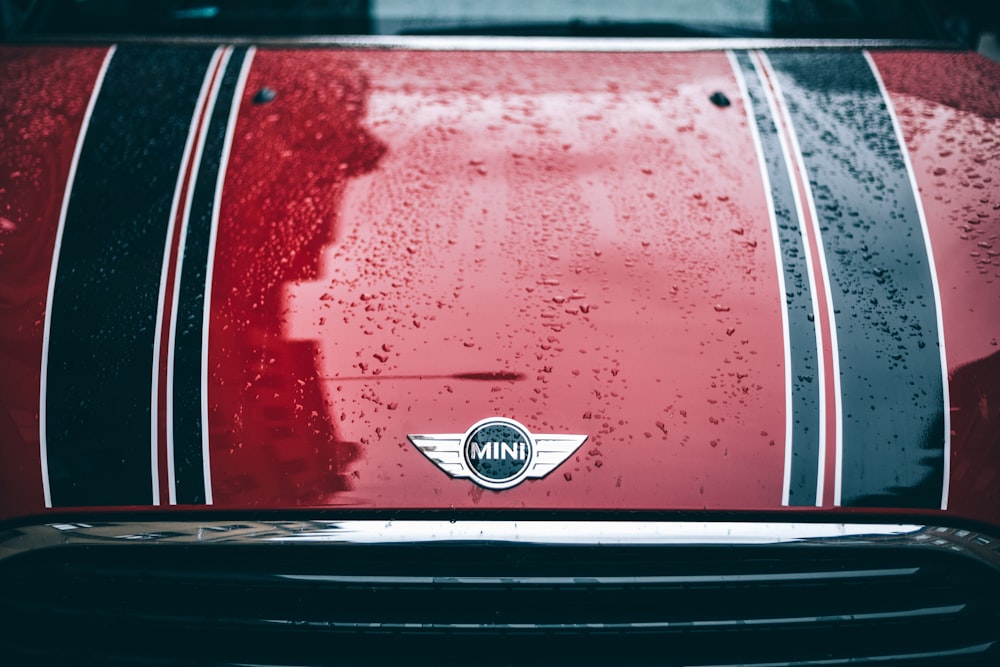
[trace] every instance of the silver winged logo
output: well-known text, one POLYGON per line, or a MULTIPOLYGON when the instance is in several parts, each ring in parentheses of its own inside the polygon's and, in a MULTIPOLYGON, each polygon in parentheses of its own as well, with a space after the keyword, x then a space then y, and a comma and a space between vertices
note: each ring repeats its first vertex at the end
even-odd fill
POLYGON ((531 434, 526 427, 514 420, 501 417, 491 417, 477 422, 463 434, 411 434, 406 437, 422 453, 450 476, 457 478, 467 478, 484 487, 497 490, 513 487, 527 479, 544 477, 571 456, 587 439, 586 435, 531 434))

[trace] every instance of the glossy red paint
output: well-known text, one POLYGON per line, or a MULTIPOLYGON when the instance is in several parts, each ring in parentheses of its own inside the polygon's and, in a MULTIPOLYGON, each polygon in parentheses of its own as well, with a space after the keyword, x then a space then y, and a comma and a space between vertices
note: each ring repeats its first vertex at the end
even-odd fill
POLYGON ((37 49, 2 46, 0 50, 0 143, 4 147, 0 154, 0 379, 0 442, 3 448, 0 470, 0 518, 39 511, 44 506, 39 455, 39 400, 46 299, 63 195, 84 114, 107 48, 59 48, 37 49))
POLYGON ((260 51, 255 56, 234 140, 218 238, 211 338, 211 451, 216 505, 350 504, 378 508, 518 507, 633 508, 776 508, 781 504, 784 420, 783 348, 776 270, 761 180, 743 107, 718 108, 708 101, 714 90, 737 90, 726 54, 627 54, 260 51), (582 450, 548 477, 498 494, 446 476, 406 441, 406 433, 457 433, 492 414, 515 418, 535 432, 588 434, 582 450), (278 93, 273 103, 254 106, 250 98, 265 85, 278 93))
MULTIPOLYGON (((211 298, 209 420, 213 488, 216 507, 527 508, 774 510, 781 506, 785 419, 782 332, 774 249, 754 148, 731 67, 724 53, 463 53, 262 49, 255 54, 240 108, 223 195, 211 298), (549 477, 498 493, 449 478, 406 441, 409 433, 456 433, 493 414, 518 419, 534 432, 588 434, 584 446, 549 477), (253 97, 264 86, 277 92, 274 101, 257 104, 253 97), (708 100, 719 89, 735 102, 722 109, 708 100)), ((992 465, 998 460, 1000 292, 995 249, 1000 223, 995 172, 1000 104, 993 94, 1000 66, 968 54, 874 53, 906 137, 927 217, 942 296, 952 412, 951 515, 1000 524, 1000 494, 992 465)), ((82 116, 106 49, 0 48, 0 104, 5 122, 0 167, 0 280, 4 308, 0 310, 0 441, 0 519, 43 512, 38 453, 38 399, 45 301, 60 204, 82 116)))
POLYGON ((348 465, 358 457, 358 445, 343 438, 317 369, 318 341, 290 339, 284 325, 289 308, 283 290, 287 283, 313 279, 318 275, 321 250, 333 237, 346 180, 371 170, 385 149, 363 126, 368 84, 355 63, 321 52, 258 53, 250 71, 237 125, 222 199, 214 271, 210 333, 209 423, 214 497, 217 504, 239 506, 320 505, 336 501, 336 494, 347 489, 348 465), (278 100, 258 106, 251 100, 262 86, 277 90, 278 100))
POLYGON ((996 524, 1000 523, 1000 480, 995 465, 1000 459, 1000 258, 1000 100, 995 91, 1000 76, 1000 64, 973 53, 873 53, 873 57, 895 106, 910 154, 927 219, 941 294, 947 362, 950 380, 952 448, 950 510, 996 524))

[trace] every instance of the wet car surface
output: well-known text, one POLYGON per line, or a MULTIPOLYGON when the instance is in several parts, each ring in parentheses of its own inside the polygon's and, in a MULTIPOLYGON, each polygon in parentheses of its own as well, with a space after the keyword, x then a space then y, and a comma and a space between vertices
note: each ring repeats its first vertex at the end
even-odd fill
POLYGON ((998 230, 996 61, 940 42, 414 37, 73 39, 48 37, 0 45, 0 106, 6 125, 0 178, 2 437, 0 576, 16 591, 3 606, 12 654, 21 663, 64 661, 76 650, 33 642, 44 627, 93 644, 79 659, 96 663, 319 664, 344 659, 379 663, 419 653, 428 662, 615 662, 627 644, 636 663, 699 664, 992 664, 998 641, 997 334, 1000 329, 995 243, 998 230), (477 653, 485 643, 512 646, 510 654, 477 653), (159 653, 171 635, 194 642, 159 653))

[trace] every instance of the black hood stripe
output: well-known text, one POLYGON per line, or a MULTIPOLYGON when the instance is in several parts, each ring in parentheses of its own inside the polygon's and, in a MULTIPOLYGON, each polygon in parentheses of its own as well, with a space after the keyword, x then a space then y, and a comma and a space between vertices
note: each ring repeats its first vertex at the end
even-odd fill
MULTIPOLYGON (((184 241, 191 209, 191 195, 204 148, 206 125, 216 98, 221 77, 220 70, 224 68, 231 52, 230 48, 220 47, 216 51, 204 77, 198 105, 190 127, 189 140, 193 141, 186 154, 185 177, 177 182, 177 205, 171 219, 172 224, 177 223, 178 211, 182 217, 177 230, 170 235, 171 243, 165 254, 163 270, 164 280, 161 302, 161 310, 167 310, 167 275, 171 278, 172 293, 169 301, 167 357, 164 397, 165 409, 165 436, 167 470, 168 502, 172 505, 176 504, 175 464, 173 422, 174 403, 173 386, 173 371, 180 281, 179 277, 183 256, 184 241)), ((163 332, 162 319, 158 331, 163 332)), ((154 399, 153 407, 157 410, 158 404, 154 399)), ((157 381, 153 387, 160 386, 157 381)))
POLYGON ((70 197, 72 191, 85 137, 110 63, 116 51, 116 46, 110 46, 105 56, 97 76, 84 114, 72 157, 62 201, 48 286, 43 337, 42 360, 40 375, 40 395, 39 400, 40 458, 44 503, 46 508, 52 508, 52 502, 48 458, 47 400, 48 388, 49 345, 51 336, 52 304, 54 300, 54 293, 70 197))
POLYGON ((787 102, 782 95, 780 86, 766 53, 757 50, 754 57, 760 72, 767 81, 765 92, 774 115, 797 203, 797 212, 802 222, 803 238, 808 237, 807 264, 811 270, 810 274, 817 335, 819 395, 820 405, 820 453, 818 463, 817 506, 830 506, 834 504, 836 488, 834 471, 842 433, 840 426, 842 410, 839 380, 839 349, 829 271, 821 240, 821 229, 808 174, 787 102))
POLYGON ((936 294, 922 218, 894 123, 878 83, 863 52, 783 51, 768 54, 793 122, 816 208, 831 283, 839 366, 839 413, 836 505, 940 508, 945 475, 944 386, 936 294))
POLYGON ((935 316, 937 328, 937 344, 940 362, 942 397, 942 430, 944 441, 942 483, 940 505, 940 510, 946 510, 948 506, 950 483, 951 439, 951 403, 941 295, 935 261, 926 217, 914 169, 906 146, 903 132, 890 97, 876 65, 869 52, 863 53, 883 98, 886 110, 891 120, 895 137, 900 149, 920 223, 924 244, 926 249, 929 272, 934 293, 935 316))
MULTIPOLYGON (((179 211, 187 208, 185 201, 190 188, 188 174, 192 169, 192 155, 201 148, 195 142, 199 137, 211 86, 216 77, 219 63, 226 49, 220 47, 214 53, 205 74, 190 125, 184 152, 184 167, 181 171, 177 182, 170 217, 161 273, 160 295, 154 349, 154 358, 162 361, 164 321, 173 322, 176 309, 176 296, 169 301, 171 308, 167 310, 167 288, 172 284, 176 292, 176 272, 171 261, 177 248, 180 231, 176 229, 179 211)), ((173 455, 171 431, 167 428, 165 437, 169 503, 175 505, 173 455)), ((152 439, 154 473, 157 473, 159 454, 159 432, 163 417, 152 420, 152 439)), ((152 385, 153 393, 151 405, 154 414, 158 414, 160 407, 160 388, 162 371, 158 364, 152 385)), ((169 391, 165 391, 164 399, 167 423, 171 422, 172 405, 169 391)), ((170 337, 167 348, 168 364, 172 358, 174 338, 170 337)), ((154 488, 154 504, 160 504, 159 483, 154 488)))
POLYGON ((783 505, 806 506, 822 504, 822 386, 819 353, 819 338, 813 272, 804 236, 801 209, 786 156, 788 151, 775 123, 776 111, 763 83, 756 64, 748 53, 740 52, 735 55, 735 70, 745 90, 744 100, 759 159, 763 162, 762 177, 769 205, 769 212, 776 239, 786 353, 787 430, 783 498, 783 505))
POLYGON ((191 177, 191 187, 182 231, 172 333, 172 362, 168 371, 168 389, 172 403, 172 423, 167 425, 172 433, 172 466, 174 479, 171 502, 182 504, 212 504, 212 496, 207 433, 207 339, 210 301, 211 269, 221 196, 236 117, 253 51, 243 47, 227 50, 222 64, 223 72, 212 93, 207 112, 208 124, 202 135, 191 177))
POLYGON ((175 186, 184 165, 184 146, 204 74, 214 49, 131 44, 118 47, 108 65, 85 133, 68 201, 58 254, 54 259, 54 284, 48 306, 49 327, 43 383, 45 461, 53 506, 144 505, 154 502, 158 481, 152 461, 152 385, 158 363, 153 354, 162 265, 175 186))

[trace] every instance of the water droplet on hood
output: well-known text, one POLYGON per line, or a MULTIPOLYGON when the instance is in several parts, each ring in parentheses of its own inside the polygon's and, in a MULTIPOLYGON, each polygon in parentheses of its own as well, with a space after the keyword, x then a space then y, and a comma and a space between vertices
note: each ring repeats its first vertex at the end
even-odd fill
POLYGON ((252 100, 254 104, 259 105, 268 103, 274 100, 277 94, 275 90, 267 87, 262 87, 257 91, 252 100))
POLYGON ((731 103, 729 99, 725 94, 720 91, 716 91, 709 98, 712 103, 721 108, 729 107, 731 103))

